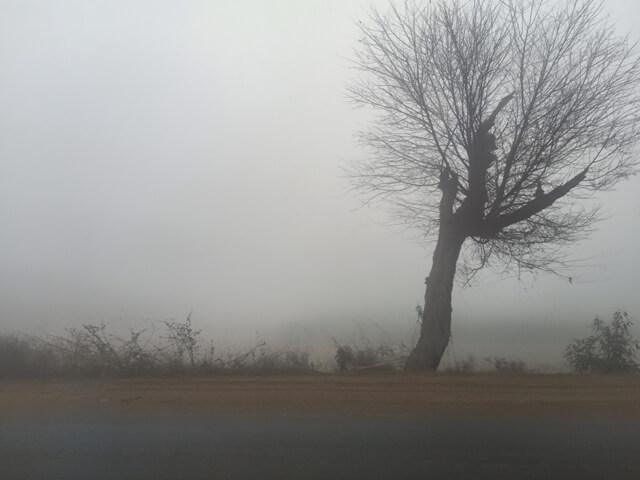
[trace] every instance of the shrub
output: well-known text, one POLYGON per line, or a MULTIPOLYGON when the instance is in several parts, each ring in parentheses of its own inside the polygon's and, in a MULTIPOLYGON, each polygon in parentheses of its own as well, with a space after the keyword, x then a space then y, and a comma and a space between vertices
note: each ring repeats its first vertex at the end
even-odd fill
POLYGON ((476 359, 472 355, 468 355, 467 358, 460 360, 455 359, 453 366, 450 366, 445 370, 449 372, 464 373, 469 373, 473 372, 476 368, 476 359))
POLYGON ((402 355, 396 350, 405 348, 402 344, 397 348, 389 343, 382 342, 377 345, 367 342, 362 346, 350 345, 341 345, 334 339, 334 344, 336 348, 334 358, 337 364, 339 371, 345 371, 351 368, 364 368, 376 366, 386 366, 390 368, 395 368, 395 364, 402 359, 402 355))
POLYGON ((57 363, 54 349, 46 345, 39 342, 35 338, 22 335, 4 335, 0 337, 0 379, 7 378, 16 378, 47 377, 58 373, 58 361, 57 363))
POLYGON ((308 352, 290 348, 278 351, 273 351, 269 349, 263 348, 251 367, 257 371, 275 373, 299 373, 315 371, 315 365, 310 360, 308 352))
POLYGON ((199 340, 201 329, 196 330, 192 328, 191 317, 191 313, 189 313, 185 321, 181 323, 174 320, 164 322, 168 335, 166 338, 169 342, 172 354, 170 361, 173 365, 179 367, 184 366, 184 359, 186 355, 190 367, 195 369, 198 353, 200 349, 199 340))
POLYGON ((509 360, 503 357, 490 357, 485 360, 497 371, 503 373, 523 373, 526 369, 526 364, 521 360, 509 360))
POLYGON ((638 365, 636 358, 640 348, 640 341, 634 339, 630 331, 633 324, 628 314, 621 310, 617 310, 608 324, 596 317, 591 325, 593 334, 585 338, 576 340, 567 346, 564 355, 571 368, 578 372, 592 372, 605 373, 638 371, 638 365))
POLYGON ((123 338, 108 332, 106 323, 102 322, 97 325, 85 324, 78 328, 70 328, 66 330, 66 335, 52 336, 46 339, 37 339, 41 344, 47 346, 53 353, 54 360, 63 374, 87 376, 100 375, 128 375, 148 373, 157 366, 158 362, 155 353, 148 348, 154 332, 144 334, 146 330, 135 331, 131 329, 129 338, 123 338))
POLYGON ((339 371, 346 371, 353 362, 353 357, 354 357, 352 348, 348 345, 340 345, 334 338, 334 343, 336 348, 336 352, 334 357, 338 366, 339 371))

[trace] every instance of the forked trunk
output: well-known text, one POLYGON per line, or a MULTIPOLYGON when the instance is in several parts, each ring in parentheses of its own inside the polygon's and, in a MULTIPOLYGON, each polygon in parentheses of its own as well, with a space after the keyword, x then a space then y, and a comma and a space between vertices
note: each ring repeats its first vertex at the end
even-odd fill
POLYGON ((436 371, 449 341, 451 329, 452 291, 458 258, 465 238, 455 227, 442 225, 433 258, 432 266, 430 274, 426 281, 425 303, 423 312, 420 336, 416 346, 409 356, 405 366, 405 370, 417 370, 436 371))

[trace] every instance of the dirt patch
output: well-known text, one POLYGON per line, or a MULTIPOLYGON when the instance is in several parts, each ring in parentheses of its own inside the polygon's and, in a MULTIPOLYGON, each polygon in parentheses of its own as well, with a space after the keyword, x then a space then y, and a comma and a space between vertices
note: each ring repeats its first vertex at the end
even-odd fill
POLYGON ((142 378, 63 381, 0 381, 0 410, 3 414, 75 411, 237 413, 329 413, 374 414, 464 413, 477 414, 583 414, 640 415, 640 375, 507 375, 485 374, 459 375, 422 375, 395 374, 281 376, 230 376, 142 378))

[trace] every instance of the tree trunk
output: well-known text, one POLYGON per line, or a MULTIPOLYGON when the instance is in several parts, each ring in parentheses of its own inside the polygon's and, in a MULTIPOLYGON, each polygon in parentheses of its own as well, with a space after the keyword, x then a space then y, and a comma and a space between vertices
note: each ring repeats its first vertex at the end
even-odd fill
POLYGON ((455 225, 447 225, 441 224, 438 241, 435 250, 430 274, 426 281, 425 305, 423 312, 420 336, 417 344, 409 356, 405 366, 405 370, 417 370, 436 371, 449 341, 451 329, 452 291, 457 262, 465 237, 455 225))

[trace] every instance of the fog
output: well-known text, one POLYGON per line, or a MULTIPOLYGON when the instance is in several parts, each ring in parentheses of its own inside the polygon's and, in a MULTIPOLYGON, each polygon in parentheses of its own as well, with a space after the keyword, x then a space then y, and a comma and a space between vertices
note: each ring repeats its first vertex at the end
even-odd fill
MULTIPOLYGON (((83 323, 139 324, 149 320, 180 319, 192 312, 194 323, 224 343, 252 339, 256 332, 273 341, 308 343, 359 337, 361 327, 374 336, 383 330, 404 340, 415 328, 415 306, 422 301, 433 245, 423 241, 418 233, 392 226, 384 204, 363 205, 363 198, 351 191, 342 169, 363 154, 353 135, 368 119, 347 102, 346 86, 355 73, 348 64, 358 39, 357 20, 365 19, 371 2, 334 0, 276 1, 0 1, 0 331, 46 334, 83 323)), ((608 216, 596 233, 569 252, 580 264, 566 273, 573 281, 545 274, 505 278, 494 272, 484 272, 473 287, 454 290, 453 333, 457 353, 516 356, 541 362, 557 362, 567 341, 586 333, 595 314, 608 318, 617 307, 640 319, 637 237, 640 226, 639 179, 635 177, 600 197, 608 216)), ((639 6, 620 1, 604 2, 621 29, 640 39, 639 6)))

